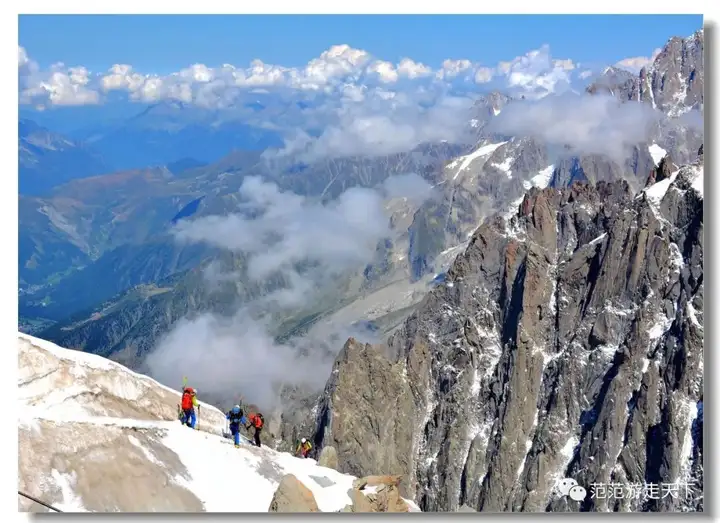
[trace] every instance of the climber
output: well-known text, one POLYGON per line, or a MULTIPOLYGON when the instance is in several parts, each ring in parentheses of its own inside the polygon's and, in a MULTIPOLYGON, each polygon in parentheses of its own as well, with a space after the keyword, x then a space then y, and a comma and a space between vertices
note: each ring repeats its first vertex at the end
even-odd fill
POLYGON ((195 429, 197 419, 196 416, 195 407, 200 407, 197 398, 197 390, 190 387, 184 387, 181 403, 182 414, 181 423, 195 429))
POLYGON ((307 439, 303 437, 298 445, 296 450, 296 454, 301 454, 302 458, 307 458, 312 447, 311 443, 307 439))
POLYGON ((227 414, 226 417, 229 422, 229 427, 234 439, 235 447, 240 447, 240 424, 245 425, 247 421, 241 408, 239 405, 235 405, 227 414))
MULTIPOLYGON (((259 413, 249 413, 248 420, 251 426, 255 428, 254 435, 254 445, 261 447, 260 434, 264 424, 264 419, 262 414, 258 412, 259 413)), ((250 428, 246 426, 246 428, 250 428)))

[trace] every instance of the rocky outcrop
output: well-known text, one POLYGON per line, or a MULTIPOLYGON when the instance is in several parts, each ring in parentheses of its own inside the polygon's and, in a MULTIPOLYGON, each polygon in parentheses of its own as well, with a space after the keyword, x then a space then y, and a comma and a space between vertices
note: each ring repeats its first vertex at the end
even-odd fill
POLYGON ((353 488, 349 490, 348 494, 353 502, 344 508, 342 512, 353 512, 357 513, 370 512, 410 512, 410 507, 406 501, 401 497, 398 486, 401 480, 401 476, 369 476, 356 480, 353 484, 353 488))
POLYGON ((589 94, 609 94, 623 101, 641 101, 672 116, 677 116, 694 109, 702 111, 704 100, 704 30, 700 29, 688 38, 672 37, 648 66, 643 67, 637 76, 616 68, 607 68, 598 80, 586 89, 589 94))
POLYGON ((283 477, 280 482, 271 502, 268 512, 319 512, 319 508, 311 491, 293 475, 290 474, 283 477))
POLYGON ((660 161, 657 167, 651 171, 646 183, 646 187, 670 178, 673 171, 677 169, 669 155, 665 155, 660 161))
POLYGON ((322 448, 318 461, 318 465, 329 468, 337 470, 338 466, 338 457, 336 449, 332 446, 329 445, 322 448))
POLYGON ((531 189, 513 216, 494 215, 477 230, 464 253, 457 257, 444 283, 432 291, 383 348, 364 346, 350 339, 339 356, 321 402, 316 439, 319 445, 332 444, 338 447, 339 468, 360 475, 369 471, 405 475, 402 485, 424 511, 455 511, 464 505, 482 511, 632 511, 702 510, 702 438, 703 330, 703 166, 700 161, 676 170, 634 196, 627 182, 575 183, 564 189, 531 189), (581 504, 558 494, 555 481, 569 476, 590 491, 591 484, 616 482, 627 484, 695 482, 687 496, 612 500, 587 497, 581 504))
MULTIPOLYGON (((369 471, 395 473, 407 471, 411 463, 410 452, 412 447, 413 427, 412 415, 414 404, 410 389, 401 363, 391 363, 379 348, 350 339, 345 345, 335 363, 317 412, 318 427, 314 439, 318 449, 330 445, 337 449, 339 471, 356 476, 363 476, 369 471)), ((411 492, 411 484, 404 482, 404 493, 411 492)))
POLYGON ((637 88, 637 77, 628 71, 614 67, 609 67, 604 70, 602 75, 596 81, 586 88, 586 92, 590 94, 602 94, 614 96, 621 100, 632 100, 632 97, 637 88))
POLYGON ((704 81, 704 33, 702 29, 687 38, 672 37, 666 44, 650 66, 643 68, 639 75, 639 98, 666 112, 676 116, 692 109, 703 109, 704 81))

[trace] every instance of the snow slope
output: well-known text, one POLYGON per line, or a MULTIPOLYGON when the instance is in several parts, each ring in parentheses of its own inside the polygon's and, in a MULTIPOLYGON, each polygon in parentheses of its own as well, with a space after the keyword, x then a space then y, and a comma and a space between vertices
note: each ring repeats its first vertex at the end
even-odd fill
POLYGON ((654 162, 655 166, 659 166, 661 160, 667 155, 667 151, 661 147, 654 143, 647 148, 654 162))
POLYGON ((499 143, 487 144, 479 147, 468 155, 462 156, 457 158, 446 167, 450 169, 458 168, 454 175, 453 179, 457 178, 461 172, 468 168, 476 159, 488 156, 493 153, 496 149, 508 142, 501 142, 499 143))
MULTIPOLYGON (((167 510, 167 497, 176 500, 170 510, 202 510, 212 512, 267 512, 275 490, 284 474, 293 474, 312 491, 321 511, 338 511, 352 502, 347 493, 356 478, 318 465, 315 461, 249 445, 245 437, 239 450, 222 435, 225 428, 224 413, 209 404, 201 404, 200 431, 180 425, 175 416, 179 392, 99 356, 62 348, 43 340, 18 333, 19 379, 19 488, 66 511, 124 511, 167 510), (134 466, 128 481, 125 467, 134 466), (105 478, 100 487, 94 477, 105 478)), ((24 510, 37 510, 26 503, 24 510)))

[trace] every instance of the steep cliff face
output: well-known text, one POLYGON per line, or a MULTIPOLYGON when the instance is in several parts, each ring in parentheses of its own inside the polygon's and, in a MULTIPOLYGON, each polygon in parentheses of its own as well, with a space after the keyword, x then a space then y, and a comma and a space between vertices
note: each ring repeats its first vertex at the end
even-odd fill
POLYGON ((629 72, 612 67, 606 69, 601 77, 586 89, 591 94, 603 93, 612 95, 624 101, 634 100, 647 103, 671 116, 678 116, 693 109, 702 110, 704 101, 704 29, 686 38, 674 37, 670 39, 655 58, 652 63, 642 68, 638 75, 633 75, 629 72))
MULTIPOLYGON (((650 145, 652 155, 660 146, 671 155, 676 162, 683 164, 694 161, 695 155, 703 140, 702 114, 704 109, 704 31, 700 30, 686 38, 674 37, 669 40, 652 62, 635 75, 616 68, 609 68, 586 90, 591 94, 602 94, 611 95, 624 102, 630 101, 641 102, 669 116, 670 120, 659 123, 654 131, 650 145)), ((635 157, 628 167, 634 167, 634 172, 642 176, 648 173, 647 152, 640 146, 635 157)))
POLYGON ((685 38, 674 37, 665 45, 652 64, 642 69, 639 75, 638 95, 640 100, 646 101, 656 107, 672 115, 679 115, 692 109, 698 109, 702 110, 704 101, 704 30, 699 30, 689 37, 685 38))
POLYGON ((575 184, 563 189, 530 189, 514 215, 489 218, 474 234, 467 249, 455 261, 444 284, 433 290, 389 341, 387 353, 349 341, 339 358, 318 409, 316 444, 337 446, 341 470, 359 474, 366 470, 407 475, 404 494, 413 495, 423 511, 454 511, 465 505, 481 511, 577 511, 702 510, 703 264, 703 158, 677 169, 634 195, 626 181, 575 184), (557 480, 570 476, 589 491, 592 483, 651 483, 696 482, 690 492, 658 499, 585 499, 581 504, 557 493, 557 480))

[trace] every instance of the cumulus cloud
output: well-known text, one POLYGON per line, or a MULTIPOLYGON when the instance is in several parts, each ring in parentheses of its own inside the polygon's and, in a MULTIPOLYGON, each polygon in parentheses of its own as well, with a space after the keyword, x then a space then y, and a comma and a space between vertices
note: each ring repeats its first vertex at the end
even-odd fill
POLYGON ((638 74, 642 68, 652 64, 657 56, 659 55, 662 50, 660 48, 656 48, 650 57, 642 56, 632 57, 621 60, 615 64, 616 67, 624 69, 636 74, 638 74))
POLYGON ((570 84, 569 72, 576 68, 571 60, 553 60, 550 54, 550 49, 548 45, 544 45, 540 48, 529 52, 522 56, 516 58, 512 61, 501 63, 499 70, 506 76, 509 87, 519 87, 531 94, 541 96, 565 90, 570 84))
POLYGON ((510 135, 520 135, 537 138, 551 145, 567 146, 576 153, 605 155, 619 162, 626 158, 629 150, 638 143, 646 141, 653 131, 654 127, 661 119, 662 115, 647 104, 632 102, 622 103, 614 97, 601 95, 589 96, 568 95, 544 98, 538 101, 519 102, 507 105, 497 118, 491 121, 488 128, 494 132, 510 135))
POLYGON ((230 64, 214 67, 198 63, 167 75, 137 72, 131 64, 115 64, 103 72, 90 72, 80 66, 71 69, 59 64, 42 72, 23 47, 19 47, 19 63, 21 103, 60 105, 95 104, 103 101, 106 94, 112 91, 125 92, 130 100, 149 103, 165 100, 178 100, 206 107, 221 108, 229 106, 241 96, 255 89, 271 90, 286 89, 360 98, 363 89, 381 87, 404 90, 422 89, 433 86, 473 89, 495 80, 508 82, 508 87, 540 89, 552 88, 574 67, 571 60, 550 60, 547 46, 496 66, 485 65, 466 59, 448 59, 436 70, 407 56, 396 63, 372 56, 366 51, 343 44, 333 46, 308 62, 304 67, 285 67, 255 59, 246 67, 237 67, 230 64))
MULTIPOLYGON (((332 202, 322 203, 291 193, 282 191, 274 184, 255 177, 246 178, 240 190, 241 203, 237 213, 180 221, 174 231, 178 242, 200 242, 247 255, 247 273, 244 281, 257 282, 279 275, 285 285, 263 297, 241 306, 234 314, 223 316, 207 313, 183 319, 161 340, 145 362, 152 376, 165 383, 177 381, 178 373, 186 373, 205 396, 226 400, 240 393, 264 409, 272 409, 278 403, 278 391, 282 385, 318 387, 323 385, 336 354, 350 335, 368 342, 377 341, 367 327, 319 322, 303 336, 280 344, 271 334, 277 313, 300 310, 312 303, 313 297, 337 275, 349 269, 355 270, 372 260, 378 241, 389 235, 389 221, 383 206, 385 198, 406 197, 421 202, 430 195, 430 185, 419 176, 413 173, 391 177, 374 189, 350 188, 332 202)), ((224 274, 219 263, 212 263, 206 270, 207 284, 212 287, 241 280, 235 273, 224 274)))
POLYGON ((30 58, 24 48, 18 47, 19 100, 21 104, 30 104, 42 107, 46 105, 54 105, 63 106, 96 104, 100 102, 100 94, 89 85, 92 79, 90 72, 83 66, 67 67, 62 63, 53 64, 47 71, 41 71, 37 63, 30 58))
POLYGON ((432 69, 429 67, 419 62, 416 62, 408 58, 403 58, 399 64, 397 69, 399 75, 410 79, 414 79, 428 76, 432 74, 432 69))

